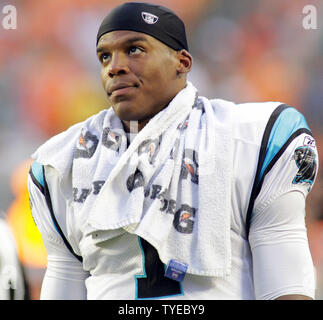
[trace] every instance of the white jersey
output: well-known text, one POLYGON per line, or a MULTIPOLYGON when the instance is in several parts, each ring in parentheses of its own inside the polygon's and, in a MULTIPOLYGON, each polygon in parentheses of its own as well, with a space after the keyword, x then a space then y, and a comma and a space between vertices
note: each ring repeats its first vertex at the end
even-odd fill
POLYGON ((41 299, 227 299, 272 299, 289 294, 301 294, 314 298, 315 285, 313 264, 308 244, 305 222, 305 199, 314 182, 318 164, 317 152, 315 142, 303 116, 293 108, 278 102, 237 104, 233 117, 234 163, 233 185, 231 197, 231 241, 232 273, 226 277, 206 277, 187 274, 181 283, 164 277, 165 266, 159 259, 157 251, 143 239, 126 231, 96 245, 86 239, 86 235, 82 234, 81 227, 84 218, 71 213, 70 207, 74 201, 79 201, 81 192, 77 193, 69 189, 70 181, 61 181, 55 168, 38 163, 37 159, 31 168, 28 183, 33 216, 42 236, 48 252, 48 265, 41 293, 41 299), (88 245, 84 251, 84 243, 88 245))

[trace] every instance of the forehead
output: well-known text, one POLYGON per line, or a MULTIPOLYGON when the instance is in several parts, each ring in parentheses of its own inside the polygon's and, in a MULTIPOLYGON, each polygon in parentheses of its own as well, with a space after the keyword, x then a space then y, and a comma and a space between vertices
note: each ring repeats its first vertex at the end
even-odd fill
POLYGON ((97 47, 97 48, 104 47, 108 47, 121 46, 125 44, 130 42, 141 41, 145 42, 150 45, 155 46, 163 46, 167 47, 163 43, 151 36, 147 34, 139 32, 127 30, 115 30, 117 31, 112 31, 103 35, 102 36, 99 40, 97 47))

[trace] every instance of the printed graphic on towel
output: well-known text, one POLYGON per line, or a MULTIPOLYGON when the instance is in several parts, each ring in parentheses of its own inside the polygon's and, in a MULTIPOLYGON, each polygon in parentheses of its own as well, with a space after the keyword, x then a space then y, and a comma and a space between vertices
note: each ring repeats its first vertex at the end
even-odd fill
POLYGON ((144 185, 144 179, 143 175, 141 171, 137 169, 135 173, 129 176, 126 183, 127 184, 127 188, 129 192, 131 192, 136 188, 145 186, 144 185))
POLYGON ((170 154, 170 159, 175 159, 176 155, 177 155, 180 141, 179 137, 178 139, 177 137, 173 148, 171 149, 170 154))
POLYGON ((185 204, 182 204, 181 208, 176 212, 174 216, 173 225, 178 232, 182 233, 189 234, 193 232, 194 221, 195 213, 196 209, 189 206, 185 204))
POLYGON ((139 145, 138 150, 138 154, 139 156, 144 153, 148 153, 149 157, 149 162, 150 164, 154 164, 156 157, 160 149, 161 139, 162 139, 161 136, 159 138, 153 139, 149 139, 145 140, 139 145))
POLYGON ((185 149, 184 152, 184 157, 180 175, 181 179, 187 179, 189 174, 191 176, 191 180, 193 183, 198 184, 198 179, 199 181, 198 174, 198 154, 195 150, 189 149, 185 149))
POLYGON ((82 188, 80 191, 78 188, 73 188, 72 190, 73 194, 73 198, 74 202, 83 203, 84 203, 87 198, 91 192, 91 189, 82 188))
POLYGON ((181 130, 187 129, 189 121, 188 118, 186 120, 178 125, 177 130, 183 131, 181 130))
POLYGON ((303 147, 298 147, 295 151, 293 157, 299 170, 294 178, 292 183, 295 184, 302 183, 306 183, 311 185, 313 184, 317 168, 316 154, 311 147, 305 146, 301 146, 303 147))
POLYGON ((197 99, 196 99, 194 104, 193 106, 193 110, 194 108, 202 111, 202 115, 205 112, 204 105, 201 99, 199 98, 197 99))
POLYGON ((93 182, 93 186, 92 188, 93 192, 91 192, 95 195, 98 195, 101 189, 105 182, 104 180, 97 180, 99 181, 95 181, 93 182))
POLYGON ((74 187, 72 190, 73 194, 73 201, 76 202, 80 203, 84 203, 87 198, 90 194, 97 195, 98 195, 101 189, 105 182, 106 181, 100 180, 96 181, 94 181, 91 188, 78 188, 74 187))
POLYGON ((174 215, 175 214, 176 204, 176 200, 170 199, 169 200, 168 193, 168 189, 163 189, 161 185, 154 184, 150 187, 148 187, 144 190, 144 194, 145 198, 150 198, 151 200, 155 200, 155 199, 159 200, 161 204, 160 209, 160 211, 165 213, 174 215))
POLYGON ((181 233, 189 234, 193 232, 194 220, 196 209, 191 207, 186 204, 182 204, 180 209, 175 212, 177 202, 173 199, 169 199, 168 194, 168 189, 163 189, 161 185, 154 184, 150 187, 145 189, 144 193, 145 197, 156 201, 160 201, 161 204, 160 211, 164 213, 174 215, 173 225, 176 230, 181 233))
POLYGON ((121 145, 122 139, 122 135, 116 132, 111 131, 110 128, 106 127, 108 128, 104 128, 102 135, 102 144, 109 149, 118 152, 121 145))
POLYGON ((79 147, 75 149, 74 156, 75 159, 80 158, 91 158, 95 152, 99 141, 96 135, 91 134, 88 130, 85 134, 81 133, 81 135, 79 139, 79 147))

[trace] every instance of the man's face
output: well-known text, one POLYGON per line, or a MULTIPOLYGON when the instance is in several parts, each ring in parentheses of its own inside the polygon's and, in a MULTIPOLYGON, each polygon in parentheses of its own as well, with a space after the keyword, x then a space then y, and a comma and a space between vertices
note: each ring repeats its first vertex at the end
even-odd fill
POLYGON ((180 63, 177 52, 169 48, 161 42, 154 38, 143 33, 122 30, 110 32, 102 36, 99 41, 97 48, 97 54, 101 64, 101 76, 103 85, 108 97, 109 102, 113 108, 117 116, 126 123, 132 120, 136 120, 140 123, 145 123, 168 104, 173 98, 185 85, 186 81, 179 81, 177 69, 180 63))

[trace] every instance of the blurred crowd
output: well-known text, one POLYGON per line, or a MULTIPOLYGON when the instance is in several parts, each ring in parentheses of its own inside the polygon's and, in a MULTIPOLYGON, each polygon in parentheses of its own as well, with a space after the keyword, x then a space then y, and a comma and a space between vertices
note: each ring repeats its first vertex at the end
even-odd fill
MULTIPOLYGON (((38 299, 40 285, 46 263, 46 254, 39 234, 31 218, 26 185, 26 179, 31 161, 30 157, 37 147, 52 136, 108 106, 100 83, 99 66, 95 52, 96 33, 101 21, 111 8, 125 1, 107 0, 42 0, 0 0, 0 9, 9 3, 17 8, 17 30, 6 30, 0 27, 0 208, 13 231, 19 256, 24 267, 29 284, 31 299, 38 299)), ((225 1, 221 0, 149 0, 171 8, 179 14, 186 24, 190 51, 194 58, 194 66, 189 78, 199 90, 201 95, 226 99, 239 103, 250 101, 280 101, 295 107, 304 114, 315 137, 322 164, 323 136, 323 28, 320 24, 323 13, 323 4, 320 0, 298 1, 262 0, 225 1), (303 26, 303 7, 311 3, 317 10, 317 29, 305 30, 303 26)), ((322 171, 320 171, 315 185, 307 201, 307 221, 310 245, 317 273, 317 299, 323 299, 323 214, 322 171)))

